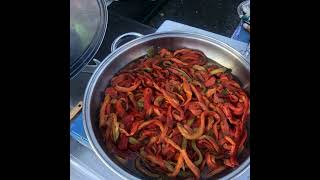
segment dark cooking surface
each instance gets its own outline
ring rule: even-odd
[[[110,47],[114,39],[118,37],[120,35],[124,33],[131,32],[137,32],[145,35],[148,34],[152,33],[156,31],[157,30],[151,27],[140,23],[131,19],[126,18],[115,14],[111,12],[109,14],[109,20],[106,33],[103,41],[101,45],[99,50],[95,56],[95,59],[97,59],[101,61],[110,53]]]

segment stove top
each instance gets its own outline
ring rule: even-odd
[[[106,177],[114,179],[121,179],[103,164],[93,152],[89,144],[83,128],[82,117],[82,113],[79,113],[70,125],[70,175],[71,179],[105,179]],[[240,52],[240,53],[244,54],[247,48],[247,44],[236,40],[213,33],[175,22],[167,20],[157,30],[151,27],[144,25],[132,20],[110,13],[107,33],[101,46],[95,58],[101,61],[110,53],[110,46],[115,38],[124,33],[129,32],[137,32],[143,34],[149,34],[154,32],[177,31],[181,31],[194,32],[212,37],[224,42]],[[84,98],[83,97],[87,82],[88,82],[92,73],[82,72],[70,82],[70,107],[72,107]],[[250,179],[249,169],[241,176],[236,179]]]

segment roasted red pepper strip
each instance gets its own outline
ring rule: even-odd
[[[232,94],[229,94],[229,98],[231,102],[236,103],[238,102],[239,98],[236,96]]]
[[[105,97],[100,109],[99,122],[99,127],[102,127],[106,125],[106,122],[107,118],[105,116],[105,112],[106,106],[110,103],[111,99],[109,95],[107,94]]]
[[[130,129],[131,129],[132,125],[134,121],[134,116],[130,114],[131,115],[128,115],[123,118],[123,122],[124,126],[127,131]]]
[[[179,54],[184,54],[192,52],[192,51],[193,50],[184,48],[179,50],[174,51],[173,56],[175,56]]]
[[[165,98],[173,107],[177,109],[178,107],[179,109],[179,103],[169,95],[167,91],[162,88],[161,88],[155,83],[153,83],[154,87],[162,93],[163,93],[163,94]]]
[[[160,166],[162,169],[166,169],[164,160],[153,155],[149,154],[148,154],[142,150],[140,153],[142,156],[143,157],[155,164]]]
[[[137,106],[135,98],[133,93],[132,92],[128,92],[128,96],[135,110],[137,110]]]
[[[219,115],[217,113],[215,116],[214,114],[215,121],[213,125],[213,131],[216,138],[217,139],[219,139],[219,135],[218,131],[217,126],[220,122],[221,120]]]
[[[106,94],[110,95],[110,97],[115,98],[116,98],[118,94],[116,90],[112,87],[108,88],[106,88],[105,93]]]
[[[244,131],[244,133],[241,140],[240,139],[239,147],[239,151],[241,148],[241,151],[244,147],[244,144],[247,138],[247,131]]]
[[[173,172],[167,175],[173,177],[177,176],[180,171],[180,170],[184,163],[184,159],[182,153],[180,153],[178,159],[177,163]]]
[[[118,149],[121,150],[126,150],[127,148],[128,142],[128,138],[125,134],[121,134],[120,137],[120,139],[118,143]]]
[[[178,114],[174,114],[173,117],[175,117],[176,120],[181,121],[184,117],[184,112],[179,105],[179,103],[174,99],[170,96],[169,97],[169,93],[165,90],[161,88],[155,83],[153,83],[155,88],[161,92],[162,92],[166,100],[180,113]]]
[[[128,87],[123,87],[116,85],[115,88],[117,91],[122,92],[130,92],[135,90],[141,83],[141,81],[136,81],[133,86],[126,88]]]
[[[240,123],[239,121],[234,120],[229,108],[228,104],[224,104],[220,106],[222,110],[231,124],[236,125]]]
[[[188,110],[190,110],[190,111],[193,115],[197,116],[201,115],[202,111],[203,113],[201,106],[200,107],[199,102],[190,102],[188,106]]]
[[[247,118],[246,117],[248,116],[249,112],[249,101],[248,97],[244,94],[242,94],[240,98],[244,103],[244,112],[242,118],[241,117],[242,124],[244,124]]]
[[[115,106],[117,113],[117,115],[118,113],[120,117],[123,117],[126,113],[125,109],[124,109],[120,100],[117,100]]]
[[[172,57],[171,59],[170,57],[170,60],[178,64],[185,65],[185,66],[189,64],[183,62],[176,58]]]
[[[217,166],[214,160],[214,156],[212,156],[207,152],[205,155],[206,163],[211,170],[213,170],[217,168]]]
[[[138,130],[138,129],[140,126],[144,121],[142,119],[141,121],[137,121],[133,122],[131,129],[130,134],[124,129],[120,128],[120,132],[125,134],[127,136],[131,136],[135,134]]]
[[[216,142],[211,136],[204,135],[199,138],[201,139],[205,139],[209,141],[210,143],[219,154],[220,150],[220,149],[217,143]]]
[[[214,85],[216,80],[216,79],[213,75],[212,77],[208,79],[205,83],[206,88],[207,87],[210,87]]]
[[[190,160],[186,151],[187,150],[182,150],[180,151],[184,159],[184,161],[188,167],[193,173],[195,175],[196,179],[200,179],[200,171],[197,166],[195,166],[191,160]]]
[[[191,100],[192,98],[192,92],[190,88],[190,86],[188,82],[185,78],[181,78],[183,79],[183,89],[186,94],[187,98],[187,99],[184,104],[183,106],[187,105]]]
[[[145,88],[143,92],[144,98],[144,109],[146,113],[147,116],[150,117],[153,111],[151,103],[152,89],[150,88]]]
[[[169,57],[173,56],[173,53],[168,50],[169,49],[163,48],[159,51],[160,56],[163,57]]]
[[[167,112],[167,119],[166,123],[167,121],[167,126],[170,128],[174,127],[173,126],[173,121],[171,109],[172,111],[172,109],[170,104]]]
[[[164,125],[164,128],[159,137],[159,139],[158,144],[164,141],[164,139],[168,131],[168,126],[166,125]]]
[[[157,131],[149,130],[143,130],[141,134],[143,136],[147,136],[152,137],[158,135],[158,132]]]
[[[205,113],[204,111],[201,115],[200,120],[200,125],[198,129],[194,132],[191,134],[179,123],[177,124],[177,128],[178,128],[180,132],[185,138],[190,140],[197,139],[203,134],[205,126]]]
[[[202,97],[202,96],[195,87],[191,84],[190,85],[190,86],[192,90],[195,94],[198,100],[201,107],[204,111],[208,111],[208,109],[206,105],[205,105],[203,100]]]
[[[173,141],[169,138],[168,137],[164,137],[165,142],[166,142],[179,151],[181,151],[181,148]]]
[[[164,128],[161,122],[161,121],[153,119],[154,120],[151,120],[144,122],[143,123],[139,125],[138,130],[140,130],[145,127],[149,125],[153,124],[157,125],[160,129],[162,132],[164,129]]]
[[[219,115],[221,119],[220,125],[221,125],[222,132],[227,135],[230,134],[230,128],[229,126],[225,115],[219,107],[216,107],[216,111]]]
[[[172,72],[174,74],[180,77],[180,78],[184,77],[185,78],[189,81],[191,81],[192,80],[188,74],[182,70],[177,68],[168,68],[168,70]]]
[[[244,108],[243,104],[241,103],[237,103],[237,107],[236,107],[230,103],[228,103],[228,104],[229,109],[231,109],[233,114],[238,115],[238,116],[243,114]]]

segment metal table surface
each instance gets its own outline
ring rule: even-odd
[[[82,125],[82,114],[80,113],[70,126],[70,179],[75,180],[83,179],[86,180],[113,179],[118,180],[119,178],[101,162],[91,149],[86,138]],[[155,30],[150,27],[119,17],[110,17],[107,33],[104,41],[100,49],[95,58],[101,60],[103,60],[110,52],[110,45],[115,38],[123,33],[131,31],[146,34],[153,33]],[[247,44],[230,38],[182,24],[167,20],[160,26],[156,32],[175,31],[185,31],[198,33],[213,37],[224,42],[240,52],[244,53],[247,47]],[[70,107],[74,106],[78,101],[82,100],[86,86],[91,74],[87,73],[80,73],[77,77],[70,81]],[[241,176],[236,179],[239,180],[250,179],[250,169]]]

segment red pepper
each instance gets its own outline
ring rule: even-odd
[[[201,148],[205,148],[210,149],[208,150],[214,149],[212,145],[210,144],[208,140],[204,139],[200,139],[199,141],[198,139],[198,146]]]
[[[198,71],[194,73],[196,74],[195,75],[199,81],[200,80],[202,82],[206,81],[205,80],[201,73]]]
[[[137,104],[133,93],[132,92],[128,92],[128,96],[135,110],[137,110]]]
[[[112,87],[108,87],[110,88],[106,88],[105,93],[105,94],[109,94],[112,98],[116,98],[118,94],[117,95],[117,91]]]
[[[187,98],[187,99],[184,104],[183,106],[187,105],[191,100],[192,98],[192,92],[190,88],[190,86],[188,82],[185,78],[181,78],[183,79],[183,90],[185,91]]]
[[[129,76],[128,77],[129,73],[123,73],[119,75],[112,78],[111,83],[113,85],[119,84],[121,82],[125,81]]]
[[[212,95],[216,93],[216,88],[211,88],[213,89],[208,89],[206,93],[206,97],[210,98]]]
[[[173,53],[167,49],[166,48],[162,48],[159,52],[160,56],[163,57],[172,57],[173,55]]]
[[[236,125],[240,123],[240,121],[238,121],[234,120],[229,108],[228,104],[224,104],[220,106],[222,110],[231,124]]]
[[[247,138],[247,131],[244,131],[244,133],[240,141],[239,146],[239,150],[241,147],[242,149]]]
[[[243,104],[239,102],[237,103],[237,107],[236,107],[230,103],[228,103],[229,110],[230,109],[231,109],[233,114],[238,115],[238,116],[243,114],[244,108]]]
[[[188,110],[190,110],[190,111],[193,115],[198,116],[202,113],[202,109],[200,105],[199,106],[199,102],[190,102],[188,106]]]
[[[205,83],[206,88],[207,87],[210,87],[214,85],[216,80],[216,79],[213,75],[212,77],[208,79]]]
[[[160,129],[162,132],[164,129],[164,128],[161,122],[161,121],[153,119],[154,120],[150,120],[146,121],[139,125],[138,130],[140,130],[145,127],[149,125],[153,124],[157,125]]]
[[[165,78],[162,74],[161,72],[156,70],[157,71],[155,71],[159,78],[161,79],[165,79]]]
[[[111,113],[111,105],[113,104],[109,103],[109,105],[108,103],[105,109],[105,114],[107,115]]]
[[[217,168],[217,166],[214,160],[214,156],[212,154],[212,156],[207,152],[205,155],[206,163],[211,170],[213,170]]]
[[[141,134],[142,136],[153,137],[158,135],[158,132],[150,130],[143,130]]]
[[[197,166],[195,166],[191,160],[190,160],[186,151],[187,150],[182,150],[180,151],[184,159],[184,161],[189,168],[193,173],[195,175],[196,179],[200,179],[200,171]]]
[[[242,123],[243,124],[244,124],[246,120],[249,113],[249,102],[250,104],[248,97],[244,94],[246,93],[242,93],[241,97],[240,98],[244,103],[244,112],[241,119]]]
[[[138,129],[140,126],[144,121],[142,120],[138,121],[134,121],[131,128],[130,135],[125,129],[121,129],[120,127],[120,132],[125,134],[127,136],[131,136],[135,134],[138,130]]]
[[[233,103],[237,103],[238,101],[238,97],[232,94],[230,94],[228,95],[231,102]]]
[[[167,126],[170,128],[174,127],[173,126],[173,120],[171,110],[172,110],[171,105],[169,105],[167,113],[167,119],[166,123],[167,121]]]
[[[132,115],[128,115],[124,117],[123,120],[124,127],[127,131],[130,130],[132,125],[134,121],[134,116]]]
[[[161,88],[155,83],[153,83],[154,87],[161,92],[162,92],[165,98],[179,113],[180,114],[173,114],[173,116],[176,120],[181,121],[183,118],[184,120],[184,112],[181,108],[179,104],[175,99],[171,97],[167,91],[162,88]]]
[[[106,106],[110,104],[111,99],[109,95],[106,95],[100,109],[99,120],[99,127],[102,127],[106,125],[106,119],[105,114],[106,110]]]
[[[213,131],[216,139],[218,140],[219,139],[219,135],[217,127],[217,124],[219,124],[221,120],[220,116],[216,113],[214,114],[213,115],[213,116],[215,120],[214,124],[213,125]]]
[[[145,88],[143,92],[144,98],[144,111],[145,111],[147,116],[150,117],[152,113],[152,107],[151,103],[152,89],[150,88]]]
[[[203,160],[200,166],[200,170],[202,171],[203,170],[205,165],[206,165],[206,160]]]
[[[228,135],[230,132],[230,128],[229,126],[225,115],[219,107],[216,107],[216,111],[219,115],[221,119],[220,125],[221,125],[222,132],[226,135]]]
[[[172,57],[169,59],[175,63],[183,65],[185,65],[185,66],[189,64],[183,62],[176,58]]]
[[[182,49],[181,49],[174,51],[173,56],[175,56],[179,54],[184,54],[192,52],[192,51],[193,50],[184,48]]]
[[[122,104],[120,100],[117,100],[115,106],[117,114],[119,114],[120,117],[123,117],[126,113],[125,109],[122,107]]]
[[[118,149],[121,150],[126,150],[127,148],[128,142],[128,138],[125,134],[121,134],[120,137],[120,139],[118,143]]]
[[[201,107],[204,111],[208,111],[208,109],[206,105],[205,105],[203,100],[202,97],[202,96],[195,87],[191,84],[190,85],[190,86],[192,90],[195,94],[198,100]]]
[[[148,152],[141,151],[141,152],[140,154],[145,158],[155,164],[160,166],[162,169],[166,169],[164,160],[155,156],[151,154],[146,153]]]
[[[192,139],[197,139],[203,134],[205,126],[205,115],[206,115],[204,111],[201,115],[200,120],[200,125],[198,129],[192,133],[191,134],[179,123],[178,122],[177,127],[182,135],[187,139],[194,140]]]
[[[127,87],[123,87],[116,85],[115,88],[116,90],[120,92],[130,92],[135,90],[141,83],[141,81],[136,81],[131,87],[125,88]]]
[[[204,135],[200,137],[200,139],[204,139],[208,140],[208,141],[216,151],[217,152],[219,153],[220,151],[220,149],[217,143],[214,139],[213,137],[205,135]]]
[[[178,159],[177,163],[173,172],[168,174],[168,176],[174,177],[177,176],[180,171],[180,170],[184,163],[184,159],[182,153],[180,153]]]

